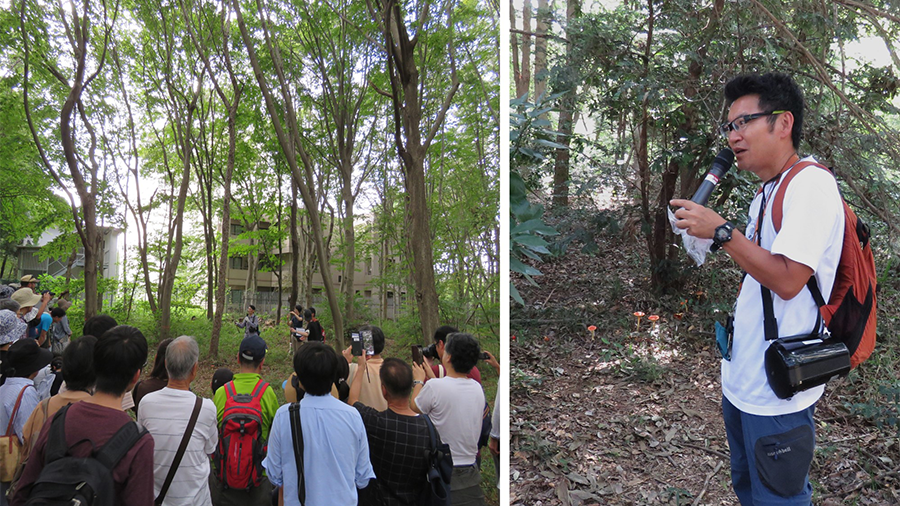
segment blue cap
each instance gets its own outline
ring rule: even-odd
[[[241,356],[244,360],[256,362],[264,358],[267,350],[266,342],[257,334],[251,334],[242,340],[239,351]]]

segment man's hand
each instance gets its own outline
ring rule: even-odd
[[[419,381],[424,382],[427,376],[426,369],[423,365],[420,365],[414,362],[412,364],[412,369],[414,381]]]
[[[52,297],[50,293],[46,292],[42,294],[42,305],[46,306],[48,304]]]
[[[364,369],[366,367],[367,357],[367,353],[363,352],[360,356],[356,357],[357,359],[357,363],[359,367]]]
[[[353,358],[352,353],[352,347],[348,347],[342,351],[342,354],[348,363],[348,364],[352,363]]]
[[[500,452],[499,443],[500,445],[499,438],[489,437],[488,447],[490,452],[493,456],[499,456]]]
[[[691,236],[704,239],[709,239],[713,238],[715,229],[727,221],[714,211],[701,205],[685,199],[675,199],[670,201],[670,205],[681,208],[674,212],[675,217],[679,220],[675,223],[678,228],[683,229]]]
[[[485,361],[494,368],[499,376],[500,374],[500,364],[492,353],[486,350],[482,350],[489,356],[489,359]]]

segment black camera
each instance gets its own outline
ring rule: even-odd
[[[52,296],[50,297],[55,297],[56,295],[55,293],[49,290],[43,290],[42,293],[42,295],[48,293]]]
[[[422,355],[426,358],[431,359],[429,360],[434,360],[438,359],[438,355],[436,349],[436,343],[433,343],[428,346],[422,348]]]

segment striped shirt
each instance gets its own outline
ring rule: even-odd
[[[137,421],[150,432],[154,440],[154,496],[159,494],[186,429],[197,396],[191,392],[167,387],[142,397]],[[215,404],[210,400],[204,398],[194,430],[183,457],[164,500],[165,506],[211,506],[211,498],[207,480],[210,472],[209,455],[215,451],[218,439]]]
[[[6,428],[9,424],[10,418],[20,392],[26,386],[35,386],[32,379],[21,377],[11,377],[6,379],[4,385],[0,387],[0,430],[5,434]],[[20,406],[13,424],[13,430],[19,439],[20,443],[24,442],[23,437],[23,433],[25,424],[32,412],[39,402],[39,398],[35,388],[28,388],[23,395]]]

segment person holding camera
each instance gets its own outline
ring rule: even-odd
[[[358,330],[361,335],[369,334],[369,339],[364,338],[362,342],[371,342],[373,354],[361,362],[353,363],[352,345],[342,351],[343,358],[348,362],[350,371],[348,382],[352,390],[357,381],[360,382],[358,400],[378,411],[388,410],[388,402],[382,394],[382,387],[380,372],[384,360],[381,354],[385,345],[385,337],[382,329],[376,326],[365,325]],[[364,349],[361,355],[366,355],[368,351]]]
[[[412,364],[414,384],[410,406],[414,411],[430,416],[443,441],[449,445],[454,465],[451,481],[451,505],[484,505],[484,497],[480,486],[481,474],[476,462],[483,425],[484,410],[486,405],[484,392],[480,384],[468,376],[482,353],[476,337],[466,333],[451,333],[446,338],[446,343],[442,348],[442,364],[446,371],[446,377],[433,379],[425,384],[429,369],[415,362]]]
[[[423,349],[422,352],[425,362],[431,369],[435,378],[442,378],[447,374],[442,363],[442,359],[445,348],[447,336],[450,334],[460,332],[457,328],[448,325],[444,325],[435,330],[434,337],[434,343]],[[467,373],[467,377],[481,383],[481,374],[476,365]],[[430,376],[423,381],[427,381],[432,377]]]
[[[813,275],[826,301],[831,293],[842,248],[844,213],[836,181],[827,171],[813,168],[798,173],[784,194],[782,227],[777,232],[772,219],[774,196],[785,175],[803,160],[798,154],[803,123],[804,103],[802,92],[792,78],[784,74],[771,73],[763,75],[742,75],[731,80],[725,87],[725,98],[730,104],[727,122],[719,128],[734,153],[740,169],[753,173],[764,183],[751,203],[749,220],[744,233],[710,209],[686,200],[672,200],[678,227],[695,237],[710,238],[746,272],[734,309],[733,332],[724,348],[721,368],[723,416],[730,448],[733,489],[742,504],[810,504],[812,491],[808,476],[815,444],[813,416],[816,403],[823,393],[824,385],[799,392],[789,399],[780,399],[769,385],[765,368],[765,354],[769,344],[764,327],[764,289],[770,291],[778,338],[810,333],[820,311],[806,284]]]
[[[290,313],[290,349],[292,352],[305,340],[307,332],[304,327],[303,314],[303,307],[299,304],[294,307]]]

